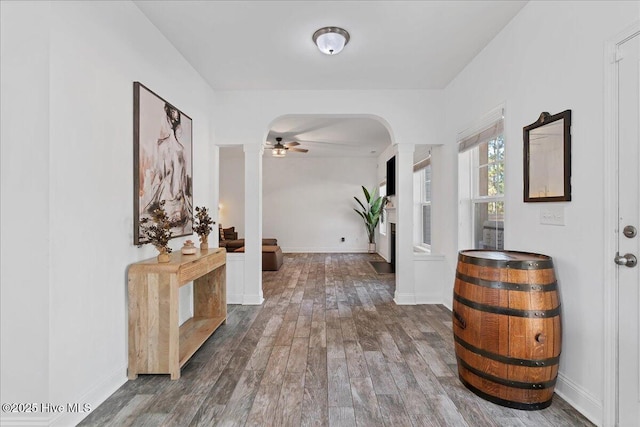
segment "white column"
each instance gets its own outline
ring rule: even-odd
[[[211,247],[219,247],[219,236],[218,227],[220,223],[220,211],[219,207],[220,203],[220,150],[218,146],[211,144],[209,160],[211,165],[211,169],[209,173],[209,178],[212,186],[208,195],[206,195],[209,202],[208,206],[210,206],[210,214],[214,223],[212,226],[213,229],[209,237],[209,242]]]
[[[244,144],[245,162],[245,243],[244,268],[244,290],[243,305],[258,305],[263,303],[262,280],[262,167],[263,146],[257,142],[256,144]]]
[[[396,151],[396,266],[396,288],[394,300],[398,305],[412,305],[416,303],[415,292],[415,277],[413,248],[413,162],[414,144],[396,144]]]

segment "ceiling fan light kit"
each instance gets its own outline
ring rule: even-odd
[[[294,141],[282,144],[282,137],[276,137],[276,144],[269,142],[265,143],[269,146],[271,146],[272,156],[275,157],[285,157],[287,150],[303,153],[307,153],[309,150],[302,148],[297,148],[298,145],[301,145],[298,142]]]
[[[345,30],[339,27],[334,27],[331,26],[318,29],[313,35],[312,38],[314,42],[322,53],[329,55],[339,54],[349,41],[350,37],[349,33]]]
[[[272,150],[272,156],[275,157],[285,157],[286,151],[286,150],[287,149],[283,148],[274,147]]]

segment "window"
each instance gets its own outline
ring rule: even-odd
[[[504,201],[505,185],[505,144],[501,114],[499,119],[493,122],[481,132],[475,133],[460,141],[459,168],[459,194],[460,198],[459,225],[460,232],[459,245],[461,249],[466,248],[503,250],[504,246],[505,205]]]
[[[475,196],[472,201],[474,222],[473,227],[473,248],[504,249],[504,138],[502,134],[495,138],[481,144],[472,150],[472,154],[475,158],[474,163],[475,170],[473,175],[476,179]]]
[[[431,185],[432,173],[430,157],[414,165],[414,224],[418,224],[415,228],[414,245],[430,249],[432,240],[431,229]]]

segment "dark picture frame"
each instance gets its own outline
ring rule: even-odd
[[[134,221],[134,244],[138,245],[147,243],[140,234],[140,219],[150,216],[161,200],[165,201],[165,208],[171,224],[172,238],[193,234],[193,190],[192,186],[193,144],[193,125],[190,117],[139,82],[134,82],[133,88],[134,114],[133,122],[134,156],[134,183],[133,187]]]
[[[542,112],[537,121],[523,128],[524,152],[524,202],[554,202],[571,201],[571,110],[567,110],[551,116],[548,112]]]

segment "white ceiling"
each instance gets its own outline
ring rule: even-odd
[[[330,90],[443,89],[525,5],[525,1],[208,1],[136,0],[136,5],[215,90]],[[285,142],[296,140],[311,151],[307,154],[288,153],[288,157],[299,156],[377,156],[390,142],[389,134],[380,123],[372,119],[332,119],[308,116],[283,118],[273,125],[268,140],[282,135]],[[339,55],[329,56],[320,53],[311,38],[315,30],[325,26],[340,26],[349,31],[352,40]]]
[[[196,1],[136,0],[137,6],[182,54],[214,89],[225,90],[270,89],[274,90],[377,89],[443,89],[524,6],[527,1]],[[311,40],[314,31],[325,26],[340,26],[349,31],[352,39],[341,54],[330,56],[320,53]]]
[[[275,137],[283,137],[283,143],[297,140],[301,145],[297,148],[304,148],[309,149],[309,153],[300,153],[288,152],[286,156],[320,156],[327,157],[336,156],[377,157],[390,143],[390,136],[386,128],[377,120],[369,118],[333,118],[313,116],[291,116],[279,118],[273,125],[266,139],[270,142],[275,142]]]

